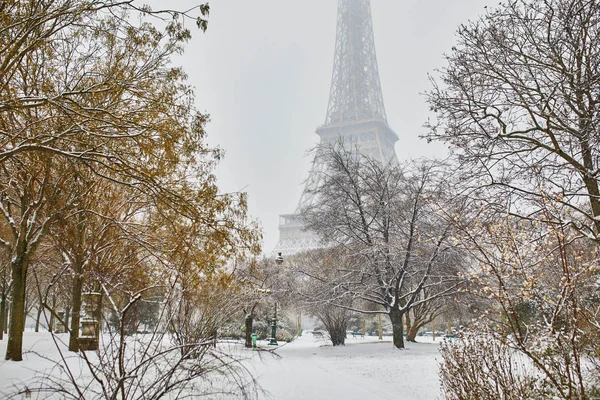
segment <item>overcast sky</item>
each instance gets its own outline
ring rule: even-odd
[[[303,180],[307,178],[311,159],[306,152],[319,142],[314,130],[324,123],[332,73],[337,15],[337,0],[212,0],[208,31],[203,35],[196,29],[182,60],[177,60],[189,74],[190,83],[196,87],[198,110],[211,114],[211,121],[207,127],[209,144],[221,146],[226,154],[216,171],[220,188],[225,192],[244,191],[249,194],[249,213],[264,229],[264,253],[271,253],[278,240],[278,215],[294,212],[303,189]],[[455,40],[455,32],[459,24],[475,19],[484,12],[484,6],[497,4],[497,0],[371,0],[376,50],[382,88],[389,126],[399,135],[396,151],[401,161],[410,158],[444,156],[446,150],[438,144],[428,144],[417,136],[424,133],[423,125],[431,115],[421,93],[431,88],[427,75],[444,66],[443,53],[449,51]],[[174,0],[167,5],[180,9],[199,3],[191,0]],[[165,0],[155,0],[152,4],[166,6]]]

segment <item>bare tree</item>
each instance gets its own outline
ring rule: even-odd
[[[584,0],[518,0],[501,4],[474,22],[459,26],[457,33],[458,41],[446,57],[447,66],[439,71],[441,83],[433,82],[434,88],[427,95],[431,109],[436,113],[437,119],[429,123],[428,140],[441,140],[450,144],[464,165],[460,167],[484,200],[493,199],[501,210],[510,202],[509,211],[527,218],[543,218],[539,205],[540,199],[547,196],[568,206],[577,217],[570,221],[582,232],[596,239],[600,228],[600,194],[598,182],[600,153],[598,127],[600,115],[600,38],[597,34],[600,22],[600,2]]]
[[[327,165],[319,186],[316,191],[314,204],[302,213],[307,228],[319,234],[325,243],[337,246],[342,257],[329,257],[323,265],[324,269],[334,269],[335,273],[321,274],[319,270],[305,271],[311,278],[327,282],[332,296],[350,296],[357,301],[374,303],[381,307],[379,311],[359,310],[365,313],[386,313],[393,324],[394,347],[404,348],[403,317],[408,310],[434,298],[454,293],[461,283],[456,273],[462,259],[452,243],[453,216],[460,204],[451,202],[452,194],[442,164],[434,162],[419,162],[401,166],[380,164],[342,146],[320,148],[317,155],[324,158]]]
[[[597,397],[598,386],[590,383],[599,375],[593,347],[588,346],[598,334],[596,329],[597,307],[592,299],[596,298],[598,235],[600,231],[599,152],[598,120],[599,114],[600,38],[597,34],[600,22],[600,5],[597,1],[561,0],[517,0],[500,5],[476,21],[458,28],[458,42],[446,58],[448,63],[440,72],[441,80],[428,95],[428,102],[438,118],[429,124],[428,139],[449,142],[465,173],[463,177],[477,214],[466,225],[462,245],[471,244],[477,267],[468,287],[489,302],[482,317],[483,338],[469,338],[458,347],[448,347],[445,353],[447,394],[449,398],[473,398],[460,385],[481,386],[480,398],[497,398],[499,392],[504,397],[584,399]],[[531,362],[532,371],[524,371],[525,380],[515,379],[512,390],[507,384],[511,382],[511,357],[515,353]],[[474,356],[469,363],[478,367],[448,375],[452,364],[469,352]],[[507,386],[487,395],[490,375],[498,374],[498,382]],[[510,352],[507,363],[489,364],[487,359]],[[482,354],[474,349],[482,340],[490,344]],[[594,365],[586,373],[584,365]]]

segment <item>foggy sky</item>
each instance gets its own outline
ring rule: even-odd
[[[225,150],[225,155],[216,172],[219,186],[223,192],[246,191],[249,198],[249,213],[264,229],[264,253],[271,253],[278,240],[278,215],[294,212],[303,189],[303,180],[307,178],[311,160],[307,153],[319,141],[314,129],[324,123],[330,87],[334,53],[337,0],[212,0],[208,31],[204,34],[196,29],[182,59],[175,62],[183,66],[196,90],[198,109],[212,116],[207,128],[209,145],[217,145]],[[395,148],[400,161],[420,157],[444,157],[445,149],[439,144],[428,144],[417,137],[425,132],[422,126],[431,115],[421,94],[431,88],[427,75],[444,66],[443,53],[449,52],[455,40],[454,33],[459,25],[484,13],[484,6],[498,4],[489,0],[371,0],[376,49],[382,89],[389,125],[400,136]],[[180,0],[169,2],[155,0],[152,5],[181,8],[196,5],[198,1]]]

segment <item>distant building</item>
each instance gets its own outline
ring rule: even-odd
[[[325,124],[316,130],[322,144],[334,143],[341,139],[343,143],[357,148],[359,152],[384,163],[397,161],[394,145],[399,136],[388,126],[380,82],[375,47],[371,13],[370,0],[339,0],[335,53],[332,80]],[[314,191],[317,187],[325,167],[319,159],[315,158],[295,213],[280,215],[279,238],[275,251],[290,255],[301,251],[320,247],[318,237],[310,231],[305,231],[299,217],[299,211],[314,201]]]

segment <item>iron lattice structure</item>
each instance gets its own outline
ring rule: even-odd
[[[370,0],[339,0],[334,62],[332,80],[325,124],[317,129],[321,145],[331,144],[340,141],[365,155],[382,163],[397,162],[394,144],[399,138],[388,125],[378,71],[371,14]],[[321,247],[317,236],[309,231],[305,231],[299,217],[299,212],[314,202],[314,193],[324,172],[325,166],[319,157],[315,157],[306,184],[295,213],[280,215],[279,242],[275,251],[292,254],[305,250]]]

